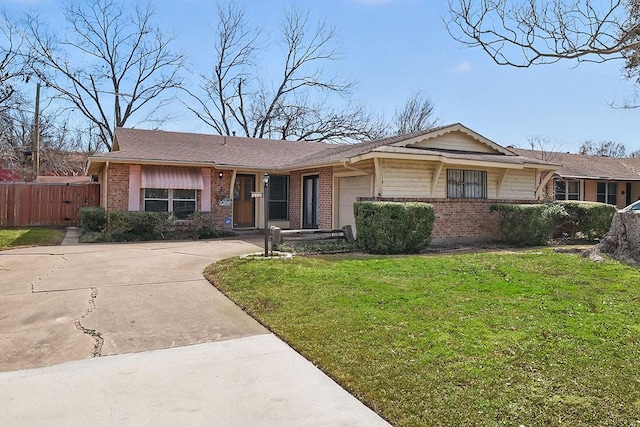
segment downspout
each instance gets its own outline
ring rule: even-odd
[[[108,179],[109,161],[106,161],[104,173],[104,193],[103,197],[104,203],[104,207],[105,211],[108,211]]]

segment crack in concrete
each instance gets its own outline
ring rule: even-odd
[[[95,341],[93,350],[92,357],[100,357],[104,340],[101,335],[101,333],[94,329],[87,328],[82,325],[81,321],[93,312],[96,309],[95,300],[98,294],[98,288],[92,287],[87,309],[84,311],[83,315],[74,322],[76,329],[92,337]]]
[[[69,260],[65,256],[65,254],[50,254],[48,255],[56,256],[60,256],[63,262],[59,265],[46,272],[44,275],[40,276],[37,277],[36,281],[41,281],[43,278],[48,276],[56,272],[56,270],[63,268]],[[31,283],[31,293],[35,294],[36,293],[47,292],[45,291],[37,291],[35,288],[35,281]]]

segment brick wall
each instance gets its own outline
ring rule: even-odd
[[[216,170],[212,170],[211,175],[211,212],[215,219],[217,227],[221,229],[231,229],[233,225],[232,212],[232,204],[225,206],[220,206],[220,201],[231,198],[230,191],[232,172],[228,170],[222,171]],[[225,219],[231,218],[230,224],[225,224]],[[219,177],[220,173],[222,173],[222,177]]]
[[[333,171],[330,166],[325,168],[319,168],[300,171],[294,171],[290,173],[289,222],[291,229],[298,229],[302,227],[302,205],[302,176],[317,174],[319,177],[319,228],[332,228],[333,222],[332,214],[333,210],[332,206],[333,190]]]
[[[292,229],[301,229],[301,219],[302,211],[301,213],[302,185],[302,171],[292,171],[290,174],[289,206],[289,227]]]
[[[497,214],[489,212],[490,206],[496,204],[524,204],[539,203],[534,200],[456,199],[440,199],[426,198],[422,199],[394,198],[359,198],[359,200],[393,201],[398,202],[423,202],[431,204],[434,208],[435,214],[435,220],[432,238],[433,243],[452,243],[497,240],[501,237],[498,225],[499,220]]]
[[[129,185],[129,164],[114,164],[109,165],[108,176],[108,187],[107,202],[109,211],[124,210],[128,210]],[[221,229],[231,228],[232,224],[225,224],[225,219],[232,217],[232,206],[220,206],[220,201],[226,198],[230,197],[229,193],[232,171],[223,171],[223,176],[219,177],[220,170],[212,170],[211,175],[211,212],[215,219],[217,227]],[[198,206],[201,210],[202,197],[199,197]]]
[[[119,164],[115,163],[110,165],[108,170],[107,205],[109,211],[124,210],[128,210],[129,176],[129,164]]]
[[[333,168],[322,168],[317,171],[319,171],[319,228],[331,229],[333,225],[333,220],[332,216],[333,212]]]

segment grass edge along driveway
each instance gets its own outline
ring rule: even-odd
[[[209,266],[205,274],[224,293],[376,412],[396,426],[449,425],[584,425],[615,426],[640,424],[640,271],[613,261],[594,263],[577,255],[556,253],[545,249],[508,253],[480,253],[401,257],[374,257],[354,255],[263,261],[231,259]]]
[[[12,249],[13,248],[29,246],[51,246],[60,245],[64,238],[67,231],[63,228],[47,227],[33,227],[29,228],[0,228],[0,250]]]

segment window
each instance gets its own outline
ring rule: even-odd
[[[554,181],[555,189],[555,200],[580,200],[580,182],[576,180],[569,180],[557,179]]]
[[[480,199],[487,198],[487,172],[485,171],[447,169],[447,198],[461,198]]]
[[[152,212],[172,212],[177,219],[182,220],[187,219],[188,215],[194,213],[196,209],[196,190],[174,189],[162,189],[146,188],[144,191],[144,210]]]
[[[597,182],[597,201],[614,205],[617,205],[617,183]]]
[[[276,221],[280,220],[285,221],[289,219],[288,215],[289,211],[289,175],[271,175],[269,179],[269,220]]]

